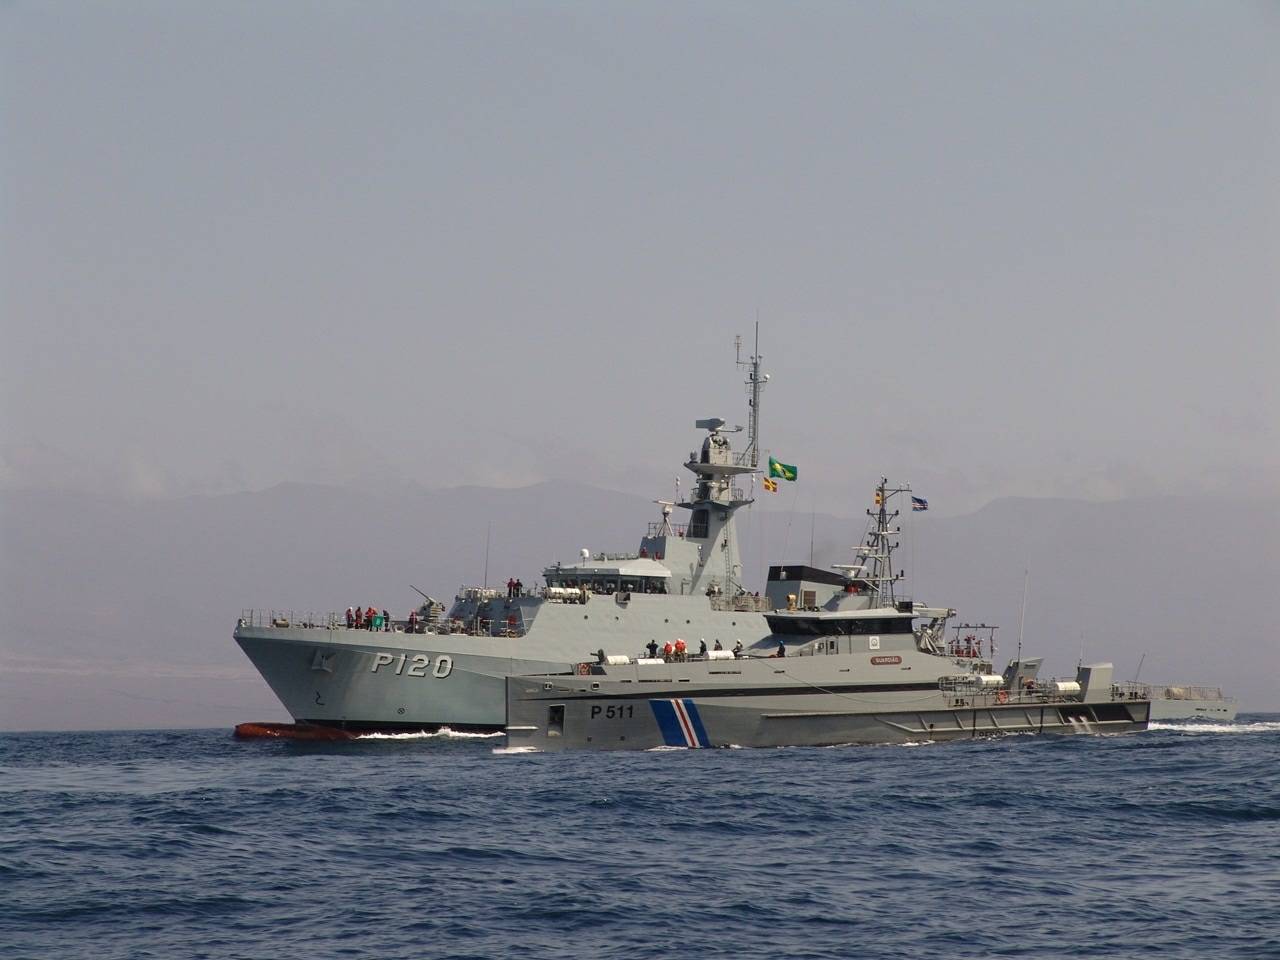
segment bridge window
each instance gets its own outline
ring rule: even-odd
[[[708,537],[709,519],[709,511],[704,508],[696,510],[692,513],[688,529],[688,537],[695,539],[704,539]]]

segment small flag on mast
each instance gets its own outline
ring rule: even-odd
[[[778,484],[776,480],[766,477],[762,482],[765,490],[772,493],[776,493],[778,490]]]
[[[768,477],[773,478],[780,478],[789,481],[797,481],[798,471],[796,466],[783,463],[770,456],[768,462]]]
[[[911,498],[912,511],[915,512],[925,511],[929,508],[927,500],[913,496]]]

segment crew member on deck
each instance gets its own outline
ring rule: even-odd
[[[774,657],[781,658],[786,658],[786,651],[785,642],[780,640],[778,649]]]

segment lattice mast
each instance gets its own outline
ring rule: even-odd
[[[877,606],[893,606],[897,601],[895,585],[905,575],[893,568],[893,551],[900,546],[900,542],[893,539],[901,533],[901,527],[890,525],[900,516],[900,511],[889,508],[889,499],[900,494],[910,494],[911,489],[909,485],[890,487],[887,478],[882,477],[876,488],[875,507],[866,511],[871,520],[864,542],[857,549],[859,563],[864,566],[866,580],[875,592]]]

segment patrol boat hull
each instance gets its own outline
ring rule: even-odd
[[[664,642],[678,636],[718,641],[728,648],[740,638],[751,646],[770,632],[761,613],[713,609],[707,596],[636,596],[623,603],[610,597],[595,598],[588,605],[555,604],[529,598],[513,601],[511,606],[538,607],[527,633],[517,637],[371,631],[323,626],[238,625],[233,636],[295,721],[359,730],[432,729],[444,726],[460,730],[501,730],[505,724],[506,678],[514,674],[568,674],[576,663],[600,647],[639,654],[650,641]]]
[[[1199,720],[1234,721],[1238,712],[1238,700],[1223,695],[1219,688],[1171,686],[1152,688],[1152,721]]]
[[[1120,692],[1110,684],[1110,667],[1093,666],[1099,681],[1077,696],[997,691],[959,694],[940,689],[937,678],[866,683],[835,679],[842,673],[856,677],[868,658],[812,657],[805,662],[753,659],[700,663],[590,668],[590,674],[570,677],[511,677],[506,681],[508,747],[538,750],[812,746],[943,741],[1015,734],[1092,734],[1133,732],[1147,728],[1151,703]]]

